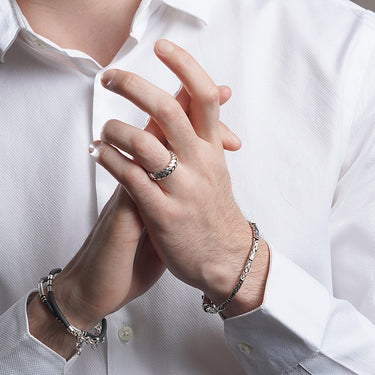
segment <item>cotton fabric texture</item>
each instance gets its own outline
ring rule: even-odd
[[[32,31],[13,0],[1,0],[0,5],[0,151],[0,374],[24,374],[110,374],[206,374],[353,374],[370,375],[375,373],[375,61],[375,15],[345,0],[199,0],[143,0],[136,14],[129,38],[109,66],[104,68],[82,52],[63,49]],[[227,154],[235,198],[247,218],[257,223],[264,238],[271,246],[271,266],[263,305],[259,309],[223,322],[220,317],[206,314],[201,309],[201,292],[181,283],[167,272],[155,286],[144,295],[108,317],[108,341],[94,352],[87,347],[81,356],[67,362],[29,334],[25,302],[40,278],[55,267],[63,267],[79,249],[117,182],[88,156],[88,145],[94,139],[98,139],[103,125],[109,118],[116,118],[141,128],[145,126],[147,116],[129,102],[104,89],[100,83],[101,73],[109,67],[135,72],[172,94],[179,89],[178,79],[153,55],[153,45],[159,38],[167,38],[189,51],[218,84],[228,84],[233,90],[233,98],[221,108],[221,119],[242,139],[243,147],[239,152]],[[130,342],[121,341],[124,331],[133,333]]]

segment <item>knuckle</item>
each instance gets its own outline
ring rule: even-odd
[[[132,186],[131,185],[136,181],[137,181],[136,170],[135,168],[130,167],[128,168],[123,168],[120,170],[119,171],[118,179],[121,183]]]
[[[133,87],[136,86],[138,80],[138,76],[132,73],[128,72],[122,72],[117,82],[118,88],[123,92],[128,91],[128,89]]]
[[[159,219],[162,227],[169,226],[171,222],[178,224],[181,220],[181,215],[180,211],[179,206],[175,205],[166,205],[160,208],[162,210],[163,214]]]
[[[144,180],[140,178],[144,171],[140,169],[140,167],[136,165],[129,165],[125,168],[122,168],[119,172],[118,178],[119,182],[123,184],[128,189],[131,191],[136,191],[139,193],[146,190]]]
[[[220,94],[218,87],[216,85],[212,85],[211,87],[207,89],[207,91],[203,94],[202,95],[202,99],[205,104],[211,106],[219,106]]]
[[[150,149],[150,144],[148,134],[144,131],[140,131],[136,136],[132,138],[131,142],[131,146],[135,156],[139,155],[144,157],[145,156],[149,153]]]
[[[179,106],[177,102],[174,98],[169,98],[169,97],[165,100],[163,100],[160,104],[158,111],[158,116],[162,118],[163,118],[164,121],[171,122],[175,120],[178,116],[179,110]]]

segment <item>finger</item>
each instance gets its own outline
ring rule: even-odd
[[[174,96],[187,116],[189,115],[190,97],[183,86],[182,84]],[[165,138],[160,128],[156,122],[150,117],[145,128],[145,130],[146,130],[152,134],[165,146],[167,145],[166,139]]]
[[[180,88],[178,91],[175,95],[175,97],[177,101],[180,105],[186,114],[189,115],[190,113],[190,107],[191,103],[190,96],[186,89],[182,84]],[[219,104],[220,106],[226,103],[230,98],[232,94],[231,89],[227,86],[223,85],[221,86],[217,86],[217,87],[219,91]]]
[[[101,141],[95,141],[90,146],[90,155],[112,175],[119,183],[123,185],[138,207],[145,206],[154,206],[154,202],[159,202],[161,198],[159,186],[151,181],[144,169],[125,156],[118,150],[112,146]]]
[[[223,122],[219,121],[221,139],[223,148],[229,151],[237,151],[242,145],[240,140],[235,133],[232,132]],[[176,99],[179,103],[185,112],[189,117],[191,116],[190,111],[190,96],[183,85],[178,92]],[[220,97],[220,106],[226,103],[230,98],[232,94],[231,89],[227,86],[218,86]],[[192,122],[193,127],[195,128],[195,122]]]
[[[190,108],[190,96],[183,85],[181,84],[179,89],[175,95],[174,95],[177,101],[186,114],[187,115],[189,116]]]
[[[231,98],[232,94],[231,88],[225,85],[220,85],[218,86],[217,86],[219,90],[219,102],[220,106],[224,104]]]
[[[175,94],[174,96],[187,116],[189,115],[190,97],[183,86],[181,85],[179,89]],[[150,117],[145,128],[145,130],[146,130],[152,134],[165,146],[166,146],[166,140],[160,128],[156,122]]]
[[[223,147],[225,150],[232,151],[236,151],[240,149],[242,145],[241,141],[238,136],[229,129],[224,123],[220,121],[220,131],[222,142]]]
[[[149,132],[150,133],[160,141],[165,147],[167,146],[167,142],[165,137],[157,123],[150,117],[149,118],[145,127],[144,130]]]
[[[189,149],[197,140],[196,135],[187,116],[173,96],[162,90],[141,77],[133,73],[116,70],[110,70],[103,74],[102,81],[105,87],[114,92],[118,93],[132,102],[141,109],[146,112],[156,121],[172,148],[182,157],[189,157]]]
[[[154,50],[159,59],[171,69],[176,74],[183,84],[190,95],[191,99],[190,114],[190,119],[198,136],[210,142],[220,143],[220,135],[218,123],[219,117],[219,113],[220,93],[215,83],[193,57],[184,50],[176,45],[164,39],[156,42]]]
[[[222,145],[225,150],[232,151],[236,151],[240,149],[242,145],[241,141],[236,134],[231,131],[224,123],[220,121],[220,132],[222,141]],[[165,147],[167,147],[167,143],[165,138],[159,127],[156,122],[151,119],[150,120],[144,129],[154,135]]]
[[[222,122],[220,122],[221,130],[222,142],[224,149],[231,151],[237,151],[241,146],[241,142],[235,134],[231,132],[229,128],[225,126]],[[177,101],[180,105],[186,114],[189,116],[190,106],[190,96],[184,87],[182,85],[178,91],[175,95]],[[166,140],[161,130],[156,122],[150,117],[144,129],[153,134],[166,147]],[[224,104],[230,99],[231,95],[231,89],[227,86],[218,86],[219,91],[220,95],[220,105]]]
[[[102,130],[101,139],[106,143],[111,144],[134,157],[137,162],[141,164],[143,168],[150,172],[162,170],[170,162],[170,153],[156,137],[150,133],[117,120],[108,120]]]
[[[146,171],[156,173],[165,169],[171,161],[171,154],[166,148],[155,136],[144,130],[142,130],[117,120],[109,120],[104,126],[102,132],[102,141],[112,145],[132,156],[136,162],[140,164]],[[172,191],[177,177],[175,173],[167,179],[162,179],[156,181],[166,194]]]

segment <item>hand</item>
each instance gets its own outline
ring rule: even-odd
[[[219,121],[220,92],[212,80],[187,52],[167,41],[158,41],[155,47],[156,54],[180,79],[189,97],[188,111],[176,99],[135,74],[118,71],[107,71],[103,77],[103,82],[107,88],[125,97],[149,114],[162,133],[163,139],[113,119],[104,126],[102,137],[103,142],[98,145],[98,162],[123,184],[135,202],[155,248],[162,260],[174,275],[183,281],[201,290],[219,303],[228,296],[236,283],[248,255],[251,244],[251,230],[233,198],[229,173],[225,161]],[[247,305],[261,304],[268,267],[268,247],[262,240],[260,255],[262,262],[254,262],[253,268],[261,269],[259,286],[254,288],[256,295]],[[168,149],[172,149],[179,157],[179,165],[169,178],[156,182],[149,179],[146,171],[161,171],[168,163],[170,158]],[[118,151],[116,147],[133,156],[131,160]]]
[[[152,247],[146,232],[141,236],[143,225],[133,202],[120,184],[103,210],[96,224],[81,249],[57,277],[54,282],[54,293],[57,303],[70,323],[80,329],[89,330],[105,316],[117,310],[150,288],[162,274],[165,268]],[[67,359],[74,354],[75,340],[52,316],[42,304],[37,294],[28,305],[28,314],[31,333],[40,340]]]
[[[164,271],[164,267],[151,245],[146,233],[141,237],[143,225],[133,202],[123,187],[119,185],[103,210],[96,224],[80,250],[57,277],[54,283],[54,294],[64,309],[65,314],[70,316],[76,323],[78,327],[87,326],[92,327],[105,316],[117,310],[149,289]]]

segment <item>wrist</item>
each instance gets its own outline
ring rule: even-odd
[[[73,356],[76,352],[75,345],[76,342],[75,337],[68,333],[65,327],[53,317],[51,313],[46,308],[41,301],[38,294],[31,296],[27,305],[27,312],[30,334],[64,358],[67,360]]]
[[[103,316],[97,310],[95,306],[90,304],[87,304],[82,296],[81,289],[79,282],[73,281],[70,275],[62,272],[61,274],[57,275],[54,281],[53,291],[56,302],[65,317],[71,325],[85,331],[90,331],[96,324],[102,320]]]
[[[249,246],[241,245],[246,252],[244,256],[243,251],[229,251],[231,258],[221,264],[217,264],[211,268],[211,272],[206,273],[209,277],[211,283],[205,291],[205,294],[217,308],[223,304],[224,310],[222,314],[225,317],[231,317],[246,313],[260,306],[263,302],[264,294],[269,268],[269,259],[270,257],[268,245],[262,238],[259,238],[258,250],[252,248],[251,251],[256,253],[253,262],[245,266],[250,270],[243,282],[239,285],[239,281],[241,274],[243,277],[243,272],[246,261],[250,255]],[[229,298],[235,286],[239,288],[234,295]],[[247,235],[247,243],[252,236],[251,232]],[[244,238],[242,244],[246,243]],[[222,303],[227,300],[229,302]]]
[[[250,271],[242,286],[232,301],[224,311],[222,314],[225,319],[247,313],[261,306],[263,302],[266,284],[269,270],[270,254],[268,244],[260,237],[258,251],[256,257],[255,257]]]

